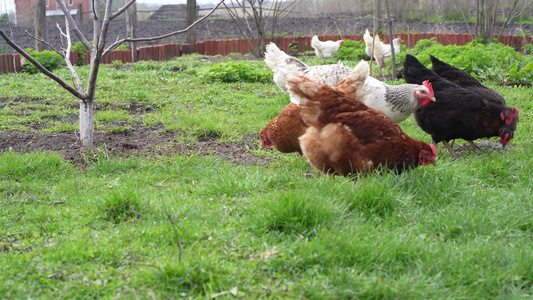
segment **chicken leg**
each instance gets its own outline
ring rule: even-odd
[[[458,159],[459,157],[453,149],[448,142],[449,141],[442,140],[443,144],[451,155],[455,158],[453,159]]]

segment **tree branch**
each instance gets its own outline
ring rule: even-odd
[[[61,0],[56,0],[56,2],[59,6],[63,12],[71,27],[80,41],[85,47],[86,49],[90,50],[91,46],[89,42],[83,35],[79,29],[76,23],[70,14],[63,1]]]
[[[499,34],[498,39],[502,37],[505,28],[515,19],[521,16],[529,6],[533,4],[533,1],[527,2],[529,1],[525,1],[523,7],[515,12],[515,10],[518,4],[519,0],[515,0],[512,7],[509,12],[506,19],[503,24]]]
[[[95,20],[99,20],[99,14],[97,14],[95,9],[96,5],[95,4],[95,0],[92,0],[92,7],[93,15]]]
[[[211,11],[201,18],[197,20],[193,23],[184,29],[176,31],[163,35],[154,37],[144,38],[133,38],[127,37],[116,41],[112,44],[103,52],[102,56],[104,56],[115,49],[120,45],[125,42],[134,42],[151,41],[165,38],[174,35],[183,33],[189,30],[197,24],[205,19],[211,15],[225,0],[221,0]]]
[[[102,54],[102,57],[106,55],[110,52],[114,50],[119,46],[126,40],[130,37],[128,35],[125,39],[119,40],[117,36],[117,39],[113,44],[106,48]],[[135,51],[135,49],[132,49],[132,51]]]
[[[1,28],[0,30],[0,34],[9,45],[24,57],[38,68],[41,72],[49,77],[56,82],[65,89],[78,98],[84,101],[87,97],[86,93],[81,93],[76,89],[65,82],[59,77],[54,74],[48,70],[37,61],[20,47],[11,40]]]
[[[149,41],[161,39],[174,35],[179,34],[186,32],[196,25],[197,24],[205,19],[215,12],[215,10],[226,0],[221,0],[213,9],[204,16],[193,23],[184,29],[176,31],[163,35],[155,37],[147,38],[136,38],[124,39],[124,41],[130,42],[134,42]]]
[[[29,32],[26,30],[25,29],[25,33],[34,39],[42,43],[43,43],[49,47],[55,52],[63,56],[63,54],[49,43],[46,41],[33,35]]]
[[[103,20],[101,29],[100,31],[101,33],[97,47],[100,49],[104,48],[108,30],[110,24],[110,20],[112,4],[112,0],[106,0],[106,7]],[[96,47],[96,41],[94,41],[95,45]]]
[[[67,48],[63,57],[67,65],[67,66],[74,78],[74,80],[77,86],[77,89],[83,91],[83,85],[80,78],[77,73],[72,64],[70,61],[70,54],[72,46],[72,43],[70,33],[70,29],[69,24],[67,19],[65,17],[66,33],[63,33],[58,23],[57,26],[62,36],[63,34],[67,40]]]
[[[136,0],[129,0],[124,6],[111,15],[110,20],[112,20],[120,15],[130,7]]]

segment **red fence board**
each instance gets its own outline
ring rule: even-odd
[[[19,54],[3,54],[1,55],[0,56],[0,74],[5,74],[9,73],[20,72],[22,68],[21,61]]]

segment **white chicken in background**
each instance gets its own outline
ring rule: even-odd
[[[390,44],[385,44],[379,39],[379,35],[376,34],[375,39],[372,37],[368,29],[366,29],[363,38],[366,44],[365,51],[368,56],[372,57],[372,48],[373,44],[376,48],[374,55],[374,58],[380,69],[380,77],[382,74],[382,68],[385,67],[385,61],[392,56]],[[394,38],[393,41],[394,53],[396,54],[400,52],[400,38]]]
[[[311,40],[311,44],[312,48],[314,48],[316,56],[323,59],[323,63],[325,64],[326,63],[326,59],[331,58],[337,53],[340,47],[344,44],[344,40],[332,41],[333,40],[321,41],[319,40],[317,35],[314,35]]]
[[[286,92],[286,76],[289,74],[295,74],[302,75],[322,84],[332,86],[344,79],[349,75],[352,70],[352,68],[345,66],[341,63],[318,66],[309,66],[296,58],[287,54],[278,48],[277,45],[271,42],[266,47],[265,58],[265,62],[274,73],[273,80],[282,91]]]

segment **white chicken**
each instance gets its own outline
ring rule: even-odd
[[[318,66],[309,66],[296,58],[287,54],[278,48],[275,44],[271,42],[266,47],[265,62],[274,73],[273,80],[282,91],[286,92],[286,76],[289,74],[296,74],[305,76],[319,83],[331,86],[346,78],[352,70],[350,67],[345,66],[341,63]]]
[[[372,50],[373,44],[376,49],[374,53],[374,58],[380,69],[380,77],[382,74],[382,69],[385,65],[385,61],[392,56],[390,44],[385,44],[379,39],[379,35],[376,34],[375,38],[372,37],[368,29],[366,29],[363,38],[366,44],[365,51],[368,56],[372,56]],[[395,54],[400,53],[400,38],[396,38],[392,40]]]
[[[368,75],[363,85],[363,89],[365,90],[364,103],[368,106],[375,109],[383,111],[389,117],[398,123],[402,122],[414,112],[418,107],[427,105],[431,102],[435,102],[434,93],[430,82],[424,81],[423,85],[413,84],[390,85],[376,79]]]
[[[326,59],[331,58],[337,53],[340,47],[344,44],[344,40],[332,41],[333,40],[321,41],[319,40],[317,35],[316,35],[312,37],[311,41],[311,45],[312,47],[315,51],[316,56],[323,59],[323,63],[325,64],[326,63]]]

